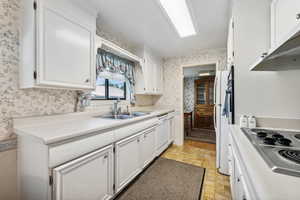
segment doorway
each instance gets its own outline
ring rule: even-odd
[[[184,79],[183,84],[183,100],[184,122],[184,139],[194,140],[199,141],[212,143],[216,143],[216,136],[214,128],[214,89],[214,85],[216,70],[216,64],[210,64],[206,65],[201,65],[188,67],[184,67],[183,70]]]

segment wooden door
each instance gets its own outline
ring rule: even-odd
[[[52,199],[59,200],[107,200],[112,198],[113,194],[113,174],[114,170],[113,165],[113,146],[111,145],[99,150],[67,163],[63,165],[53,169],[54,187],[54,198]]]
[[[195,97],[194,126],[195,128],[214,129],[213,119],[214,111],[214,82],[215,76],[208,76],[210,77],[205,77],[198,80],[195,80]]]

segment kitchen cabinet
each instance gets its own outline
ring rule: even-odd
[[[283,41],[281,40],[286,40],[295,29],[300,29],[296,27],[299,26],[300,18],[300,1],[298,0],[273,0],[271,6],[271,46],[273,47]]]
[[[154,129],[148,130],[142,134],[142,147],[141,145],[142,150],[142,154],[141,158],[142,162],[142,168],[146,167],[155,157],[155,152],[156,154],[155,147],[155,140],[156,128],[152,128]]]
[[[234,66],[234,22],[232,17],[229,22],[228,34],[227,45],[227,70],[229,70],[230,69],[233,64]]]
[[[133,136],[120,141],[116,143],[115,149],[116,165],[116,175],[115,179],[116,187],[116,192],[118,192],[128,184],[138,174],[155,158],[155,138],[156,128],[152,126],[152,128],[136,134]]]
[[[253,191],[251,194],[251,187],[247,180],[247,173],[242,166],[243,164],[242,160],[241,159],[238,154],[238,150],[235,145],[232,137],[230,136],[229,135],[228,154],[228,161],[230,180],[230,185],[231,189],[232,199],[237,200],[246,200],[257,199],[255,198],[255,194]]]
[[[162,95],[163,91],[163,76],[162,59],[156,56],[148,49],[144,47],[144,48],[137,50],[136,49],[136,54],[142,58],[143,60],[141,66],[137,66],[135,70],[136,79],[136,83],[135,90],[136,94]]]
[[[167,115],[165,115],[159,118],[160,122],[157,128],[156,139],[156,154],[159,155],[164,151],[169,144],[169,139],[171,134],[170,125],[170,120]]]
[[[115,162],[116,160],[116,175],[115,180],[116,188],[116,192],[118,192],[130,182],[136,175],[140,173],[141,169],[141,141],[142,135],[138,134],[133,136],[117,142],[115,148],[116,154]]]
[[[53,176],[54,186],[53,190],[54,194],[54,199],[59,200],[83,200],[81,199],[90,200],[107,200],[112,198],[113,194],[113,175],[114,171],[113,164],[113,146],[109,144],[109,146],[88,154],[84,156],[62,165],[53,169]]]
[[[157,116],[139,121],[135,123],[129,122],[120,127],[116,127],[111,130],[104,129],[78,136],[78,129],[74,137],[66,138],[64,137],[60,140],[52,140],[53,134],[50,138],[43,136],[46,134],[39,134],[34,136],[30,133],[25,131],[17,132],[18,136],[18,155],[19,163],[18,165],[20,185],[20,194],[24,200],[38,200],[42,199],[53,200],[75,200],[80,199],[95,200],[97,199],[106,200],[114,198],[117,194],[152,162],[157,155],[157,141],[161,141],[159,147],[160,152],[164,151],[168,146],[170,141],[170,128],[171,120],[168,113],[158,118]],[[28,125],[27,117],[26,119],[18,119],[15,124],[24,124]],[[160,137],[158,140],[157,135],[159,120],[161,120],[161,130]],[[36,118],[34,118],[32,123],[36,123]],[[66,126],[63,130],[70,130]],[[49,119],[44,121],[45,124]]]
[[[175,139],[175,119],[174,112],[173,112],[169,114],[170,116],[169,121],[170,125],[169,140],[170,145]]]
[[[24,10],[22,18],[21,39],[21,51],[20,88],[30,88],[34,87],[43,88],[58,88],[81,89],[93,89],[95,86],[95,56],[94,41],[96,26],[96,17],[76,3],[70,0],[56,0],[50,1],[42,0],[38,1],[28,0],[24,0]]]

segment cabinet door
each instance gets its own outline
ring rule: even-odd
[[[298,0],[273,0],[271,8],[272,18],[272,40],[272,45],[274,45],[281,41],[283,39],[287,37],[299,23],[300,21],[300,16],[298,16],[300,13],[300,1]]]
[[[162,94],[163,90],[163,82],[162,71],[162,67],[158,64],[154,64],[153,69],[154,69],[153,76],[154,90],[155,94]]]
[[[147,165],[154,159],[155,155],[155,133],[156,129],[154,128],[152,129],[147,131],[143,133],[142,138],[142,166],[143,168]]]
[[[59,7],[59,3],[54,3],[57,1],[38,1],[37,18],[37,84],[41,86],[50,86],[76,88],[81,88],[85,89],[94,87],[94,81],[95,69],[94,60],[95,56],[94,45],[94,39],[95,31],[93,27],[85,24],[79,20],[81,17],[80,12],[75,14],[79,16],[73,16],[65,14]]]
[[[168,140],[168,127],[167,120],[165,119],[161,121],[163,122],[158,126],[157,131],[156,145],[156,149],[158,152],[159,155],[163,150],[162,148],[167,144]]]
[[[116,175],[115,180],[117,193],[119,191],[129,183],[141,170],[141,147],[140,143],[141,139],[141,135],[140,134],[124,139],[117,143],[116,144],[115,165],[116,163]]]
[[[170,136],[169,137],[170,143],[174,142],[175,138],[175,126],[174,128],[175,124],[175,117],[171,117],[170,120]]]
[[[54,183],[53,187],[54,193],[54,198],[52,199],[59,200],[105,200],[110,199],[113,195],[113,146],[111,145],[107,147],[94,152],[70,162],[58,167],[53,169],[53,173]]]

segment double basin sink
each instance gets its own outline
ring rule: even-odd
[[[110,114],[97,116],[95,116],[99,118],[110,119],[114,119],[118,120],[125,119],[129,119],[142,116],[148,115],[151,113],[147,112],[131,112],[133,113],[128,114],[130,113],[123,113],[116,115]]]

